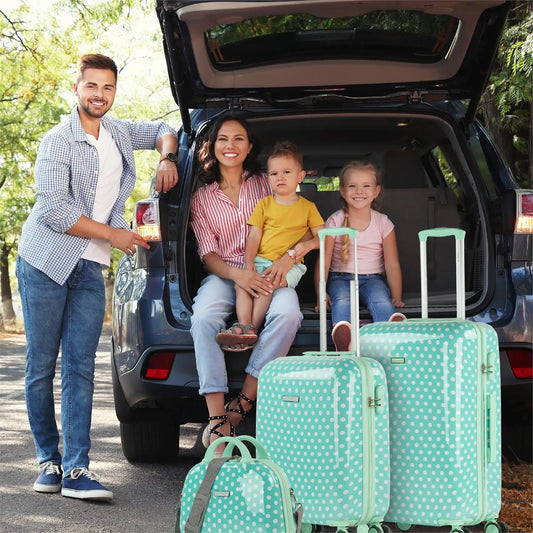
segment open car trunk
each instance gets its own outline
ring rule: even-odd
[[[296,142],[304,154],[304,167],[308,174],[300,188],[300,194],[316,203],[324,219],[342,206],[338,185],[339,170],[348,162],[357,159],[370,160],[381,169],[382,192],[378,200],[378,210],[388,215],[395,226],[403,280],[403,300],[406,305],[405,314],[410,317],[420,316],[420,268],[418,232],[423,229],[446,226],[465,229],[467,314],[473,316],[491,294],[489,269],[495,262],[491,248],[487,221],[479,200],[482,190],[475,185],[477,169],[468,168],[459,148],[463,132],[455,131],[444,115],[429,114],[422,105],[419,113],[383,112],[353,113],[273,114],[251,114],[245,115],[262,146],[260,158],[266,171],[266,158],[276,141],[286,139]],[[452,315],[455,305],[455,252],[453,240],[441,239],[428,242],[428,266],[430,315]],[[177,268],[178,272],[187,272],[186,279],[180,280],[183,301],[190,304],[206,272],[199,259],[194,236],[189,229],[185,246],[185,268]],[[317,252],[311,252],[305,259],[308,270],[297,288],[304,319],[301,332],[318,330],[318,316],[314,310],[316,299],[313,276]],[[370,319],[368,310],[361,308],[361,318]]]

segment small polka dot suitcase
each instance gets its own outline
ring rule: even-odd
[[[324,240],[326,236],[347,233],[355,242],[357,231],[351,228],[329,228],[319,231],[321,268],[320,292],[321,314],[320,351],[306,352],[301,356],[281,357],[265,365],[259,377],[256,429],[257,436],[273,459],[284,469],[304,509],[303,524],[311,530],[312,525],[337,527],[340,532],[353,525],[360,532],[382,533],[385,527],[381,523],[389,505],[389,452],[388,407],[386,378],[382,365],[375,360],[357,356],[357,352],[327,352],[324,263]],[[352,324],[358,324],[358,288],[355,280],[351,286]],[[352,346],[358,347],[357,328],[352,328]]]
[[[176,528],[176,532],[189,533],[301,533],[302,510],[283,470],[271,460],[262,445],[255,438],[248,436],[220,438],[208,448],[203,460],[189,471],[184,483]],[[214,458],[214,451],[223,441],[228,443],[221,458]],[[245,442],[250,442],[256,454],[254,459],[246,446]],[[240,455],[232,455],[235,448],[239,450]]]
[[[361,353],[381,362],[387,373],[390,411],[391,453],[391,499],[386,521],[397,523],[400,530],[408,530],[411,525],[450,526],[452,532],[468,531],[465,526],[486,522],[484,531],[492,533],[506,530],[503,524],[497,521],[501,503],[500,385],[498,340],[494,329],[485,324],[465,320],[464,259],[464,231],[447,228],[420,231],[421,253],[422,319],[411,319],[401,322],[375,323],[363,326],[360,333]],[[456,239],[457,318],[428,318],[428,297],[426,265],[426,241],[428,237],[451,237]]]

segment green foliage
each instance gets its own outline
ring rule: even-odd
[[[23,224],[35,200],[33,181],[33,168],[42,136],[69,113],[76,101],[72,88],[78,58],[85,53],[102,53],[113,57],[119,69],[117,94],[111,114],[119,118],[138,120],[164,119],[175,127],[179,128],[179,117],[170,92],[157,21],[152,0],[49,0],[42,6],[38,0],[21,0],[17,8],[9,12],[0,9],[0,41],[2,48],[0,59],[0,248],[17,240]],[[147,195],[159,158],[155,152],[147,151],[136,154],[137,186],[127,205],[126,220],[131,219],[135,201]],[[16,245],[11,251],[11,272],[16,254]]]
[[[512,138],[513,154],[507,154],[508,162],[511,166],[519,183],[526,188],[531,182],[531,152],[532,140],[527,138],[531,135],[530,125],[531,121],[531,107],[533,87],[533,4],[530,0],[513,3],[500,45],[495,67],[484,98],[494,100],[499,117],[481,116],[482,120],[488,125],[496,122],[501,130],[495,137],[506,135]]]

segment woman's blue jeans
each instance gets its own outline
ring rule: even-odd
[[[18,256],[17,261],[17,274],[22,302],[27,344],[25,387],[27,410],[39,464],[49,461],[62,465],[66,476],[74,467],[89,467],[90,433],[95,365],[95,355],[103,322],[105,307],[105,290],[101,267],[98,263],[82,259],[63,286],[58,284]],[[55,417],[53,383],[60,344],[61,348],[61,422],[63,438],[63,460],[58,448],[59,435]]]
[[[359,275],[358,276],[360,303],[368,308],[374,322],[387,321],[396,310],[392,303],[389,288],[383,276],[379,274]],[[353,278],[353,274],[345,273],[330,272],[328,276],[327,287],[327,292],[331,299],[331,304],[332,322],[335,324],[340,321],[346,321],[350,322],[350,282]]]
[[[203,281],[194,300],[191,321],[191,333],[194,344],[197,368],[200,384],[200,395],[218,392],[228,393],[228,382],[224,354],[215,337],[219,330],[226,327],[226,321],[235,309],[235,285],[233,281],[210,274]],[[265,320],[264,327],[252,352],[245,372],[258,379],[260,371],[269,361],[287,354],[303,319],[300,309],[297,295],[294,289],[286,287],[275,289]]]

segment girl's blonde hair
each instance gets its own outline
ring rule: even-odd
[[[341,170],[339,176],[339,188],[344,188],[345,186],[346,179],[349,173],[354,170],[362,170],[372,172],[375,176],[377,186],[381,186],[381,180],[378,168],[373,164],[367,161],[355,160],[345,165]],[[348,262],[350,251],[350,240],[347,234],[341,237],[342,246],[340,252],[341,261],[346,265]],[[348,205],[345,199],[343,197],[343,208],[344,216],[343,227],[349,227],[349,220]],[[376,200],[374,200],[371,207],[375,209],[376,207]]]

